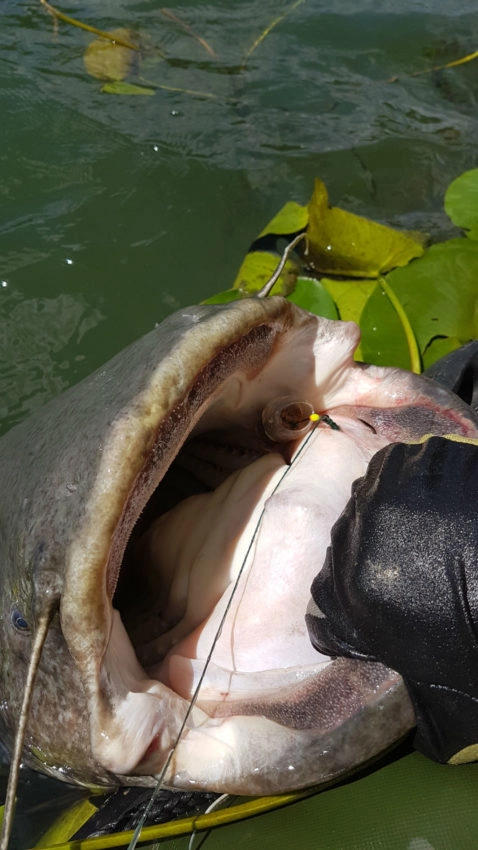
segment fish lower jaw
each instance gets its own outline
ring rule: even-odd
[[[315,652],[318,662],[299,668],[268,670],[257,673],[236,673],[211,665],[209,687],[200,691],[200,701],[191,709],[189,699],[177,694],[163,682],[149,677],[139,663],[118,612],[113,610],[113,624],[109,646],[102,665],[98,693],[90,702],[92,748],[94,756],[103,769],[119,777],[135,776],[142,777],[159,775],[172,749],[184,755],[185,763],[189,765],[189,753],[193,751],[196,767],[211,760],[213,751],[218,765],[225,764],[223,773],[215,769],[203,787],[220,789],[240,780],[229,778],[234,771],[229,763],[240,740],[243,726],[254,728],[256,721],[268,736],[274,730],[287,739],[288,729],[281,722],[281,711],[286,715],[293,708],[297,693],[310,686],[332,660]],[[179,664],[191,663],[193,677],[199,679],[204,662],[181,658]],[[172,764],[166,780],[182,786],[183,780],[173,780],[179,769]],[[194,783],[192,778],[185,781],[187,786]],[[183,778],[185,768],[179,771]]]

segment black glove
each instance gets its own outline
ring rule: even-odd
[[[354,483],[350,502],[334,526],[324,567],[312,584],[312,596],[318,610],[311,604],[307,618],[311,641],[323,653],[384,662],[403,676],[415,708],[417,720],[416,747],[435,760],[460,762],[478,759],[478,445],[434,436],[421,445],[393,444],[378,452],[372,459],[365,476]]]
[[[424,374],[435,381],[442,384],[455,393],[475,410],[478,410],[478,340],[474,340],[443,357],[426,370]]]

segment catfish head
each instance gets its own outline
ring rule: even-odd
[[[22,748],[25,763],[57,777],[86,784],[154,784],[161,773],[169,786],[251,794],[275,793],[332,780],[371,759],[402,737],[416,723],[412,705],[401,676],[381,663],[325,656],[312,647],[304,621],[312,582],[323,565],[331,529],[349,499],[352,483],[365,474],[372,456],[392,442],[416,442],[426,434],[478,436],[474,414],[458,398],[431,381],[403,371],[353,362],[360,332],[355,324],[317,318],[279,297],[183,309],[0,439],[0,557],[2,572],[0,715],[4,738]],[[24,718],[24,736],[17,735],[18,717]],[[27,681],[31,682],[31,700],[23,700]]]

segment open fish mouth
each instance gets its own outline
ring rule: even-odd
[[[392,441],[414,441],[428,434],[477,434],[466,405],[438,386],[403,371],[356,364],[352,358],[360,337],[355,324],[318,319],[280,298],[247,300],[223,307],[195,307],[178,313],[64,396],[49,413],[63,472],[49,470],[47,475],[62,479],[62,529],[57,546],[64,568],[59,621],[50,643],[74,670],[71,680],[82,691],[55,695],[50,681],[42,699],[57,700],[64,718],[75,701],[81,708],[74,733],[68,723],[61,746],[40,740],[32,719],[29,742],[51,773],[60,758],[71,765],[67,775],[85,781],[153,783],[174,749],[165,777],[167,785],[251,794],[284,791],[329,780],[353,769],[388,748],[414,725],[414,714],[401,678],[383,665],[322,656],[310,644],[305,621],[311,583],[323,564],[331,528],[348,501],[352,482],[364,474],[374,453]],[[80,412],[76,434],[64,433],[63,419],[73,403]],[[73,460],[71,439],[83,447]],[[45,681],[48,666],[42,658],[40,681]],[[41,713],[37,695],[33,715]]]

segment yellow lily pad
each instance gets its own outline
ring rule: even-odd
[[[409,235],[335,207],[330,206],[326,187],[321,180],[316,179],[313,194],[308,206],[309,214],[309,225],[308,229],[309,247],[308,259],[319,274],[359,278],[375,278],[394,268],[407,265],[412,259],[422,256],[425,248],[417,239]]]
[[[246,255],[237,275],[233,288],[238,290],[245,295],[252,295],[258,292],[271,278],[278,266],[280,259],[277,255],[266,252],[254,251]],[[288,259],[277,282],[274,286],[270,294],[287,296],[293,291],[299,270],[296,263],[292,259]]]
[[[376,280],[334,280],[327,278],[321,278],[321,282],[332,298],[336,305],[341,320],[346,321],[354,321],[359,324],[362,311],[364,307],[377,285]]]
[[[339,318],[344,321],[353,321],[360,325],[360,318],[365,305],[375,289],[378,285],[376,280],[359,280],[355,279],[351,280],[334,280],[322,277],[321,282],[332,298],[337,308]],[[354,360],[363,361],[362,347],[360,343],[354,354]]]
[[[108,81],[117,81],[122,80],[132,71],[138,56],[135,51],[114,40],[117,40],[134,44],[138,42],[138,35],[130,28],[118,28],[108,33],[111,41],[104,38],[96,39],[88,45],[83,57],[87,72],[92,76],[98,79]]]
[[[308,207],[300,205],[292,200],[286,203],[260,233],[258,238],[262,237],[269,234],[282,235],[291,235],[303,230],[307,227],[309,216]]]

